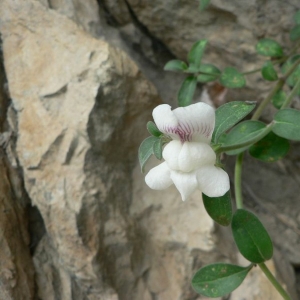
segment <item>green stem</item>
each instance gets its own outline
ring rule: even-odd
[[[283,109],[289,106],[291,102],[296,95],[299,91],[300,87],[300,78],[299,78],[296,84],[292,90],[289,95],[285,100],[282,106],[281,105],[281,109]]]
[[[226,152],[243,148],[247,147],[257,142],[267,135],[272,129],[274,127],[274,123],[271,123],[267,125],[265,129],[261,131],[261,133],[256,136],[252,139],[242,143],[226,146],[222,146],[218,148],[215,149],[216,153]]]
[[[288,77],[293,73],[299,64],[300,62],[300,58],[298,59],[297,59],[284,76],[280,79],[279,80],[268,96],[262,101],[255,112],[252,117],[252,120],[258,120],[262,113],[265,108],[271,100],[273,97],[283,86]]]
[[[258,69],[255,69],[241,73],[244,75],[247,75],[261,71],[261,68],[256,68]]]
[[[243,208],[242,188],[242,166],[244,154],[244,151],[237,156],[235,167],[234,182],[235,194],[235,198],[237,209],[239,209]]]
[[[283,288],[273,275],[265,264],[266,263],[259,263],[258,265],[261,269],[268,279],[273,285],[283,298],[283,299],[287,300],[291,300],[291,298],[288,294]]]

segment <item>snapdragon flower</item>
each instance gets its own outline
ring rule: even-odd
[[[215,113],[213,108],[205,103],[200,102],[186,107],[180,107],[172,111],[170,106],[166,104],[160,105],[153,110],[153,118],[158,128],[161,132],[172,140],[164,147],[162,155],[165,161],[149,171],[145,178],[146,184],[151,188],[157,190],[163,190],[174,184],[180,193],[183,201],[184,201],[197,189],[201,190],[204,194],[210,197],[219,197],[224,195],[230,188],[228,174],[222,169],[215,166],[216,160],[216,155],[210,145],[212,135],[215,123]]]

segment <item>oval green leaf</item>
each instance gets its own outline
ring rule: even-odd
[[[298,66],[292,74],[288,77],[287,82],[288,85],[293,87],[297,82],[300,77],[300,65],[298,65]],[[286,62],[282,67],[282,73],[285,74],[287,73],[290,68],[300,57],[300,55],[295,55],[286,61]]]
[[[285,138],[289,140],[300,141],[300,111],[293,109],[289,108],[278,111],[275,115],[274,118],[275,124],[272,130],[276,134],[281,137]]]
[[[178,93],[178,105],[182,107],[190,105],[192,102],[196,87],[197,83],[197,79],[196,77],[191,75],[192,76],[188,76],[183,82]]]
[[[267,39],[262,39],[257,43],[256,48],[257,53],[264,56],[275,57],[279,57],[283,56],[283,52],[282,48],[279,43],[278,44],[275,40],[269,39],[265,38]]]
[[[203,83],[210,82],[216,80],[217,80],[221,73],[221,71],[215,66],[211,64],[201,64],[199,70],[199,72],[208,73],[206,74],[199,74],[197,78],[198,81]]]
[[[240,252],[245,258],[254,263],[261,263],[272,258],[273,252],[273,247],[272,242],[269,235],[263,225],[256,216],[252,213],[246,210],[242,209],[238,209],[233,216],[232,223],[232,230],[234,239],[237,246]]]
[[[291,41],[295,41],[299,39],[300,37],[300,25],[296,25],[295,28],[294,26],[290,32],[290,39]]]
[[[278,79],[277,73],[271,61],[266,61],[261,70],[261,73],[264,79],[270,81],[274,81]]]
[[[159,131],[159,130],[154,122],[150,121],[147,124],[147,129],[150,134],[156,137],[158,137],[162,135],[163,135],[163,133]]]
[[[188,67],[186,63],[180,60],[172,60],[170,61],[165,65],[164,70],[169,71],[180,71],[182,72],[188,69]]]
[[[229,190],[226,194],[220,197],[208,197],[207,195],[203,194],[202,195],[204,205],[207,212],[212,219],[219,224],[223,226],[229,226],[231,222],[232,218],[232,208],[230,192]]]
[[[253,143],[257,142],[256,138],[262,134],[265,130],[267,126],[263,123],[259,121],[254,121],[250,120],[248,121],[244,121],[240,123],[236,126],[228,133],[224,142],[221,147],[234,147],[240,145],[240,144],[249,143],[249,145],[238,149],[227,151],[226,150],[226,154],[231,155],[235,155],[240,153],[244,151],[250,147],[251,145],[251,141],[253,141]]]
[[[207,43],[207,40],[199,40],[193,45],[188,55],[188,61],[190,65],[198,69],[199,69],[202,57]]]
[[[288,153],[290,146],[290,145],[289,141],[283,138],[278,136],[272,132],[271,132],[267,135],[261,140],[253,145],[249,148],[249,152],[251,156],[259,160],[266,162],[274,162],[281,159]]]
[[[240,88],[244,86],[245,86],[246,82],[244,77],[243,74],[239,73],[235,68],[231,67],[228,67],[224,69],[219,80],[222,85],[229,88]]]
[[[161,138],[159,139],[158,139],[154,142],[153,147],[153,153],[157,159],[161,160],[162,158],[162,147],[163,143]]]
[[[208,5],[209,5],[210,1],[211,0],[199,0],[199,7],[200,11],[201,11],[205,10]]]
[[[282,90],[279,91],[273,96],[271,100],[273,105],[274,105],[275,108],[280,109],[284,102],[286,98],[286,93]]]
[[[192,286],[196,292],[205,296],[213,298],[224,296],[230,293],[238,287],[243,281],[252,267],[252,265],[246,267],[242,267],[235,265],[224,263],[217,263],[215,264],[207,265],[200,269],[196,272],[192,279]]]
[[[212,140],[215,143],[217,143],[220,136],[225,132],[236,124],[251,112],[255,108],[256,104],[255,102],[232,101],[221,106],[216,110],[215,128],[213,133]]]
[[[141,167],[141,171],[144,172],[144,168],[146,163],[149,159],[153,153],[153,147],[154,143],[159,139],[156,137],[153,136],[146,138],[141,144],[138,151],[139,162]]]

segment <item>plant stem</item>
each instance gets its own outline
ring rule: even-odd
[[[234,182],[235,194],[235,198],[237,209],[239,209],[243,208],[242,188],[242,166],[244,154],[244,152],[243,152],[238,155],[237,156],[235,167]]]
[[[291,298],[288,294],[283,288],[273,275],[265,264],[266,263],[259,263],[258,265],[261,269],[268,279],[273,285],[283,298],[283,299],[287,300],[291,300]]]
[[[276,93],[281,89],[287,79],[295,70],[299,64],[300,62],[300,58],[298,59],[297,59],[284,76],[280,79],[279,80],[275,86],[269,94],[260,104],[255,112],[252,117],[252,120],[258,120],[262,113],[265,108],[271,100]]]
[[[272,129],[274,125],[274,123],[272,122],[266,126],[264,130],[260,130],[262,131],[256,136],[250,140],[247,141],[242,143],[226,146],[226,145],[215,149],[216,154],[217,153],[226,152],[243,148],[247,147],[257,142],[267,135]]]
[[[296,84],[289,95],[285,100],[282,106],[281,105],[281,109],[283,109],[289,106],[289,105],[295,96],[298,92],[300,88],[300,78],[299,78]]]

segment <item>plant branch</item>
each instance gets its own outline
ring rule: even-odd
[[[281,107],[281,109],[283,109],[289,106],[291,102],[296,95],[299,91],[300,87],[300,78],[299,78],[296,84],[288,96],[285,100]]]
[[[265,108],[277,92],[282,88],[285,83],[287,79],[295,70],[300,63],[300,58],[298,59],[297,59],[287,72],[282,78],[278,80],[277,84],[275,86],[269,94],[260,104],[255,112],[252,117],[252,120],[258,120],[262,113]]]
[[[261,269],[268,279],[280,294],[283,298],[283,299],[287,300],[291,300],[291,298],[288,294],[283,288],[265,264],[266,263],[259,263],[258,265]]]
[[[243,208],[242,186],[242,166],[244,154],[244,151],[237,156],[235,167],[234,179],[235,197],[235,198],[237,209],[239,209]]]
[[[272,129],[274,125],[274,124],[272,121],[271,123],[267,125],[265,129],[259,134],[252,139],[242,143],[226,146],[222,146],[218,148],[215,149],[216,153],[226,152],[243,148],[250,146],[255,143],[257,142],[267,135]]]

